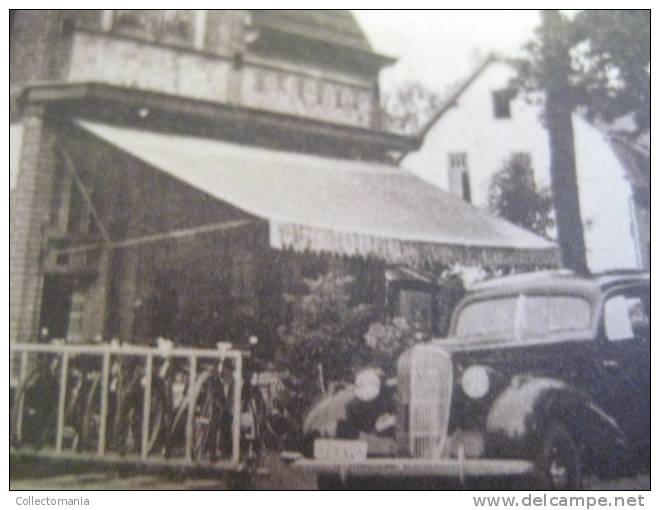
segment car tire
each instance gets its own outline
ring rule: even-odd
[[[536,462],[537,469],[541,477],[543,488],[549,490],[578,490],[583,488],[583,468],[578,441],[566,426],[559,422],[553,422],[546,429],[541,439],[539,452]]]

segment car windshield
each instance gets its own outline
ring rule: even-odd
[[[467,305],[461,310],[456,322],[454,336],[462,339],[489,340],[523,338],[537,338],[556,333],[583,331],[589,328],[591,319],[590,306],[585,299],[574,296],[519,296],[476,301]]]

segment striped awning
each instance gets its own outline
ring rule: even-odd
[[[271,247],[299,251],[329,252],[342,255],[375,256],[390,263],[405,264],[415,267],[425,262],[530,265],[557,265],[558,257],[556,247],[546,240],[473,207],[454,196],[424,182],[403,168],[371,162],[349,161],[240,145],[212,139],[159,133],[83,121],[76,121],[82,128],[122,151],[193,187],[205,192],[252,215],[268,221]]]

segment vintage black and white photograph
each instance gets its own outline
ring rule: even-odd
[[[356,490],[651,490],[650,216],[651,10],[399,11],[329,10],[9,10],[9,344],[9,487],[13,490]]]

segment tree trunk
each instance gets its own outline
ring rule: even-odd
[[[557,11],[542,11],[542,27],[545,86],[545,120],[549,135],[550,149],[550,170],[552,193],[554,202],[559,245],[562,265],[581,274],[588,274],[583,229],[580,212],[575,160],[574,139],[572,120],[572,104],[569,80],[570,65],[569,44],[565,27],[565,22]]]

